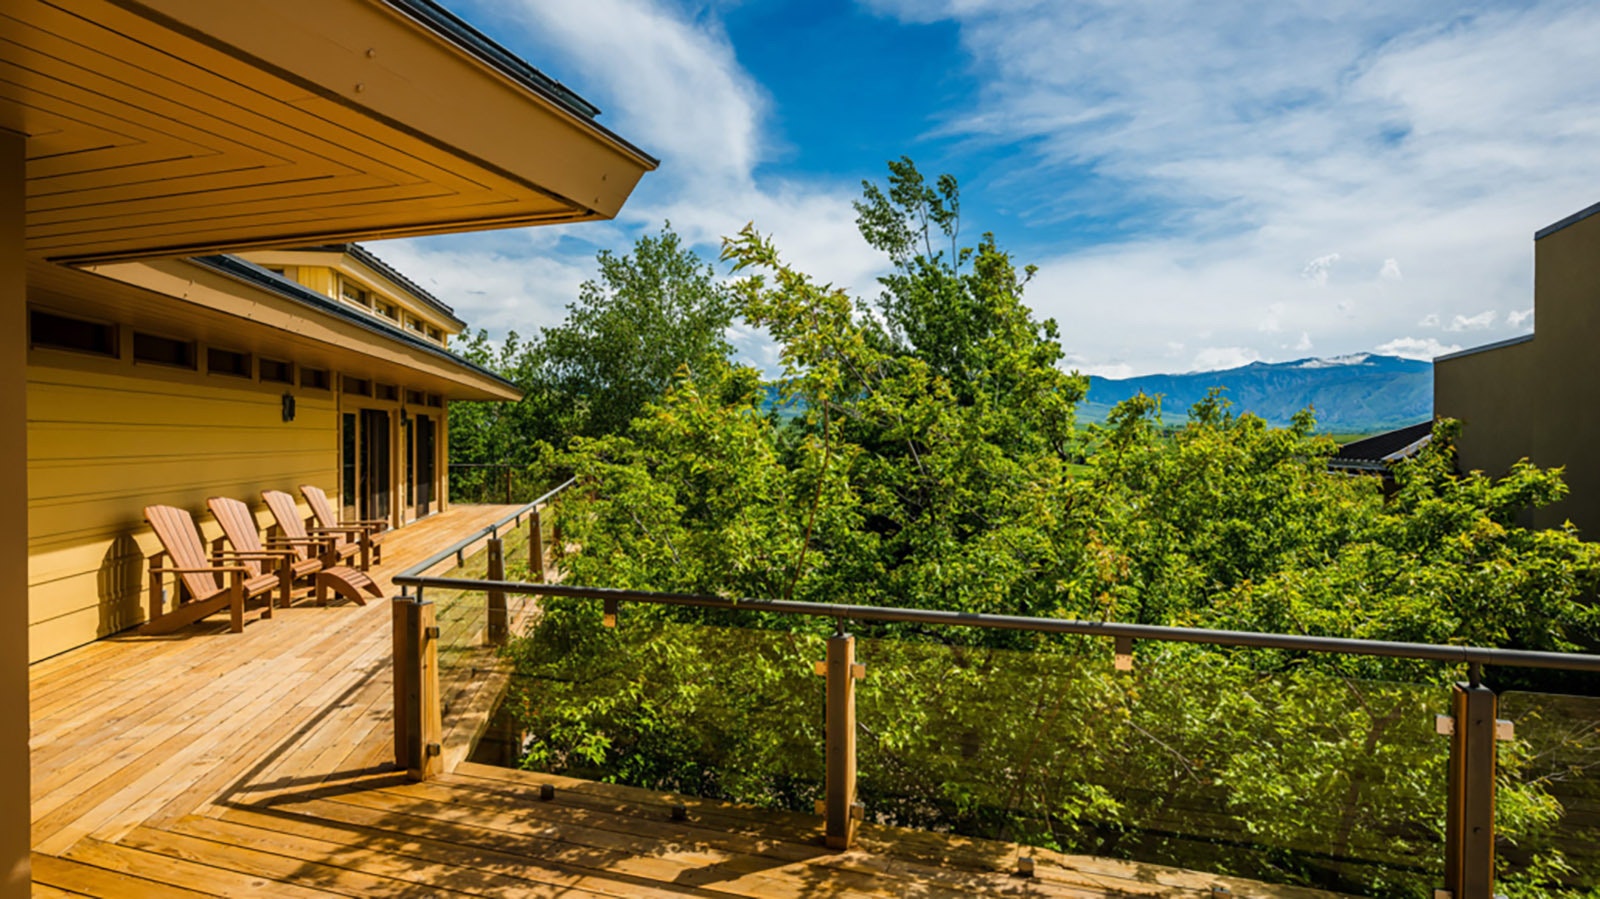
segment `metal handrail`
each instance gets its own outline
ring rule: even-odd
[[[534,513],[539,506],[546,504],[559,494],[573,485],[576,479],[569,479],[531,502],[519,507],[491,524],[395,575],[392,582],[400,586],[409,586],[426,571],[453,557],[459,559],[465,549],[481,540],[498,536],[500,529],[513,522],[520,523],[522,517]]]
[[[424,576],[410,570],[392,578],[396,585],[419,588],[438,587],[462,591],[486,591],[602,600],[608,607],[625,602],[758,612],[842,620],[927,624],[1214,645],[1399,658],[1456,663],[1557,669],[1600,673],[1600,655],[1328,637],[959,612],[910,608],[851,605],[783,600],[735,599],[712,595],[646,591],[563,584],[550,584]]]

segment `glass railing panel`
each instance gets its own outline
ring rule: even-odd
[[[676,622],[671,609],[626,606],[617,629],[602,627],[599,603],[546,599],[540,616],[529,619],[505,650],[515,670],[499,712],[473,758],[479,762],[809,813],[822,796],[823,764],[820,740],[824,696],[812,665],[824,655],[823,641],[819,637],[766,630]]]
[[[951,646],[917,640],[858,639],[857,658],[867,669],[857,688],[859,797],[871,822],[1376,896],[1429,896],[1441,883],[1449,741],[1436,732],[1434,716],[1448,711],[1448,686],[1378,681],[1345,676],[1319,660],[1267,658],[1178,646],[1142,647],[1132,672],[1116,672],[1101,643],[1038,643],[1036,649]],[[693,623],[699,612],[624,604],[618,629],[602,628],[599,602],[549,599],[541,616],[525,618],[505,653],[515,670],[498,716],[478,746],[477,761],[810,813],[822,794],[825,685],[813,666],[826,655],[824,635]]]
[[[485,672],[498,665],[496,648],[488,644],[486,638],[489,621],[487,597],[481,590],[456,590],[430,586],[423,591],[423,597],[434,604],[439,633],[438,653],[442,712],[446,722],[467,703],[475,700],[476,690]],[[528,567],[529,526],[525,520],[520,527],[507,527],[500,532],[508,580],[523,580]],[[442,564],[436,573],[439,577],[468,579],[488,577],[489,553],[486,541],[480,541],[463,552],[463,562],[446,569]],[[514,622],[524,617],[535,601],[530,596],[507,595],[508,617]]]
[[[1507,691],[1500,696],[1499,718],[1513,722],[1514,740],[1499,744],[1500,787],[1496,813],[1497,846],[1504,875],[1497,891],[1514,896],[1585,895],[1600,888],[1600,697],[1517,691]]]
[[[1428,895],[1440,883],[1448,743],[1434,732],[1434,716],[1447,708],[1447,687],[1354,680],[1299,665],[1269,675],[1245,666],[1247,658],[1180,647],[1144,656],[1130,673],[1115,673],[1108,656],[957,647],[863,639],[858,652],[868,671],[858,696],[860,791],[868,820],[1030,844],[1072,853],[1112,857],[1374,895]]]

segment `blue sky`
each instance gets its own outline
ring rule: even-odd
[[[867,296],[884,264],[858,239],[850,206],[863,178],[881,178],[886,158],[910,154],[926,173],[953,172],[963,184],[963,234],[995,231],[1002,247],[1041,267],[1027,300],[1060,323],[1069,366],[1111,377],[1380,350],[1419,358],[1532,330],[1532,231],[1600,200],[1600,66],[1600,6],[1590,3],[1287,2],[1050,2],[1046,0],[756,0],[692,3],[679,0],[453,0],[455,12],[603,108],[602,122],[661,158],[615,222],[389,242],[374,248],[494,335],[557,324],[600,248],[622,249],[666,220],[711,258],[721,237],[754,220],[801,268]],[[764,363],[770,350],[759,334],[735,334],[747,359]]]

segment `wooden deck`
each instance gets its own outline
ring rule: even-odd
[[[1200,896],[1225,887],[1235,896],[1313,897],[1325,894],[1159,867],[1022,850],[1015,846],[877,826],[864,826],[858,848],[841,854],[821,848],[819,819],[461,762],[504,677],[491,654],[471,647],[480,621],[467,607],[440,609],[447,653],[445,777],[412,785],[391,768],[390,609],[382,600],[368,605],[297,606],[263,622],[250,614],[244,634],[228,634],[225,615],[164,638],[114,637],[35,664],[32,669],[32,807],[35,896],[262,897],[499,895],[583,897],[716,896]],[[388,590],[388,576],[504,514],[505,506],[457,507],[391,535],[375,577]],[[1020,851],[1037,856],[1035,878],[1012,875]],[[687,807],[687,821],[672,821],[672,805]],[[539,799],[544,783],[557,788],[552,801]]]

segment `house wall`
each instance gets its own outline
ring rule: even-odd
[[[1594,336],[1600,333],[1600,215],[1593,215],[1544,234],[1535,241],[1535,279],[1536,339],[1435,362],[1435,413],[1464,421],[1458,456],[1461,469],[1502,475],[1515,460],[1526,457],[1542,467],[1562,467],[1570,491],[1568,500],[1534,512],[1532,524],[1551,528],[1570,520],[1588,540],[1600,538],[1600,416],[1600,359],[1594,351]]]
[[[1536,512],[1534,521],[1541,526],[1557,526],[1569,518],[1589,540],[1600,538],[1600,426],[1600,362],[1595,353],[1595,336],[1600,333],[1600,216],[1591,216],[1548,234],[1535,242],[1535,302],[1539,351],[1530,379],[1530,399],[1539,423],[1533,434],[1532,458],[1543,465],[1563,465],[1570,492],[1568,500]]]
[[[1434,369],[1435,412],[1438,416],[1458,419],[1463,425],[1458,450],[1458,464],[1462,471],[1481,471],[1496,476],[1504,474],[1514,462],[1531,454],[1535,402],[1530,396],[1536,340],[1477,353],[1437,360]]]
[[[176,505],[193,511],[207,541],[221,533],[204,506],[209,495],[232,496],[260,507],[260,490],[272,488],[298,494],[298,484],[315,483],[332,493],[338,490],[336,402],[333,393],[298,390],[294,422],[282,422],[281,386],[129,362],[82,356],[67,351],[34,349],[28,366],[29,658],[37,660],[142,622],[147,606],[146,559],[160,548],[142,517],[146,504]],[[263,528],[271,523],[270,513],[257,509]]]

